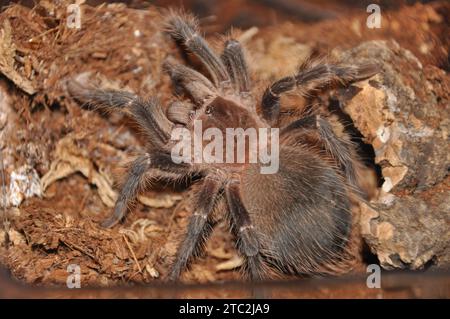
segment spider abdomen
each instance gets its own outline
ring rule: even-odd
[[[241,190],[243,200],[251,218],[256,231],[260,235],[261,254],[267,262],[282,272],[290,274],[308,274],[323,273],[340,261],[345,254],[345,250],[350,234],[352,221],[349,201],[344,182],[337,172],[318,156],[303,148],[281,147],[280,152],[280,165],[278,173],[271,175],[261,175],[252,167],[243,173]]]

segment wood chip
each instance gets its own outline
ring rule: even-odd
[[[244,262],[242,257],[236,255],[232,258],[224,262],[217,264],[215,268],[218,271],[232,270],[237,268],[243,265],[243,261]]]

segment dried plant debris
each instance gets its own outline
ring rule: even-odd
[[[156,198],[151,198],[147,196],[142,195],[138,196],[138,200],[143,204],[150,207],[159,208],[170,208],[177,204],[175,203],[183,198],[179,195],[168,194],[164,194],[162,195],[161,195]]]
[[[217,264],[215,268],[219,271],[236,269],[242,266],[244,261],[243,261],[242,257],[236,255],[231,258],[231,259],[221,263]]]
[[[49,170],[41,179],[42,190],[45,191],[53,183],[58,180],[69,176],[77,172],[80,173],[88,179],[89,183],[96,186],[99,195],[103,203],[108,207],[113,207],[117,197],[117,193],[113,189],[113,178],[107,166],[103,167],[101,162],[94,162],[90,160],[89,149],[79,148],[80,143],[86,139],[86,133],[76,137],[72,134],[68,134],[57,143],[52,162]],[[181,199],[181,195],[164,194],[155,199],[144,195],[139,196],[138,200],[146,206],[157,208],[169,208],[175,205],[176,201]],[[95,143],[96,149],[105,153],[110,158],[125,158],[123,153],[107,144],[99,143]]]
[[[26,78],[21,75],[16,69],[15,63],[16,53],[16,49],[15,45],[12,40],[12,28],[9,20],[4,18],[3,25],[0,31],[0,71],[20,88],[29,94],[34,94],[36,90],[31,82]]]
[[[29,198],[35,196],[42,196],[42,190],[39,177],[35,169],[26,165],[25,165],[12,172],[10,177],[9,198],[7,198],[7,207],[9,203],[14,206],[19,206],[25,198]]]
[[[0,262],[8,267],[16,278],[28,283],[44,285],[65,285],[70,264],[80,265],[82,285],[104,286],[165,280],[180,240],[192,213],[189,199],[184,192],[166,187],[150,190],[142,194],[124,222],[109,230],[99,227],[100,222],[111,213],[122,174],[119,168],[143,148],[142,140],[131,122],[120,114],[103,114],[81,106],[67,94],[66,81],[85,75],[100,87],[126,90],[146,97],[155,96],[168,106],[173,89],[161,66],[166,58],[181,55],[162,32],[160,13],[154,8],[135,10],[116,3],[92,7],[80,1],[83,16],[80,30],[67,25],[69,1],[39,1],[33,9],[13,3],[0,13],[0,121],[0,146],[5,174],[8,226],[0,229]],[[446,64],[450,45],[444,35],[450,32],[446,19],[450,14],[450,6],[444,0],[429,4],[418,4],[387,13],[383,16],[383,29],[365,29],[366,13],[354,14],[343,19],[304,24],[280,21],[276,26],[252,28],[236,33],[247,48],[248,59],[260,61],[252,71],[263,83],[291,74],[304,58],[312,54],[328,54],[345,59],[374,59],[383,64],[383,72],[372,79],[353,86],[346,90],[332,92],[331,100],[339,102],[366,143],[375,149],[374,161],[381,171],[380,186],[373,190],[371,206],[362,207],[360,222],[362,237],[385,268],[421,268],[430,263],[445,267],[450,264],[448,237],[449,185],[448,168],[449,78]],[[213,233],[204,253],[180,279],[185,282],[214,282],[241,278],[241,260],[235,249],[233,239],[225,225],[219,224]],[[294,114],[305,102],[297,95],[283,101],[282,115]],[[205,22],[206,30],[217,30],[218,26]]]
[[[49,171],[42,178],[42,189],[45,191],[47,187],[57,180],[68,176],[76,172],[82,173],[85,177],[89,179],[89,182],[97,187],[101,199],[106,206],[113,207],[117,196],[116,192],[112,188],[112,179],[101,166],[97,169],[94,164],[90,159],[86,149],[80,148],[77,146],[75,138],[73,135],[69,134],[60,140],[56,146],[53,163],[52,161]],[[107,150],[111,149],[106,145],[97,144],[96,146],[99,147],[104,146]]]

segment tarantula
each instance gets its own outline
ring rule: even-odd
[[[182,64],[167,59],[164,66],[177,89],[182,90],[190,98],[170,103],[166,113],[156,99],[144,100],[133,94],[115,90],[88,89],[80,84],[70,84],[70,90],[73,95],[94,105],[123,110],[136,121],[148,138],[148,150],[132,162],[111,216],[102,225],[111,228],[124,217],[129,203],[135,199],[145,181],[160,179],[178,180],[192,176],[200,176],[199,189],[195,195],[194,206],[186,234],[178,249],[175,261],[169,274],[169,279],[176,280],[194,256],[200,253],[214,224],[217,210],[230,224],[230,229],[237,239],[237,246],[245,261],[246,274],[253,280],[260,280],[279,274],[320,274],[329,272],[344,259],[352,228],[351,196],[358,188],[357,159],[354,145],[327,112],[319,109],[280,127],[280,97],[285,93],[295,91],[308,98],[333,85],[343,85],[369,78],[378,72],[375,64],[353,65],[305,62],[294,76],[285,77],[268,86],[260,99],[256,99],[257,88],[253,87],[241,44],[230,36],[225,42],[222,54],[218,56],[200,34],[197,21],[191,15],[171,12],[167,17],[166,32],[200,61],[209,73],[209,77]],[[279,170],[273,174],[260,174],[261,163],[202,163],[174,161],[171,152],[174,143],[171,139],[172,129],[181,127],[193,132],[195,120],[203,122],[203,130],[214,127],[226,134],[226,128],[279,128]]]

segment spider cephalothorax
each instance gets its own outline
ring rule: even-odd
[[[312,96],[321,90],[337,84],[343,85],[371,77],[377,72],[373,65],[360,66],[310,62],[302,65],[296,75],[280,79],[267,88],[262,97],[254,96],[258,90],[252,84],[240,42],[233,39],[226,40],[222,54],[218,56],[200,35],[195,18],[173,12],[168,15],[166,31],[180,44],[197,57],[209,71],[209,78],[188,67],[170,60],[165,61],[165,68],[177,89],[185,92],[190,101],[179,100],[171,104],[165,113],[156,99],[143,100],[133,94],[111,90],[91,90],[76,84],[68,86],[73,94],[96,105],[121,109],[135,119],[148,138],[147,153],[140,156],[132,163],[111,216],[103,225],[110,228],[124,217],[129,202],[134,200],[144,181],[162,178],[177,180],[195,175],[201,177],[199,190],[195,197],[192,214],[185,237],[180,246],[169,279],[177,279],[194,255],[199,253],[210,232],[217,211],[228,219],[230,228],[237,238],[238,248],[245,260],[245,268],[252,279],[259,280],[277,274],[314,274],[328,272],[337,266],[344,258],[351,231],[350,193],[358,188],[357,165],[354,146],[343,133],[337,133],[326,112],[318,110],[280,127],[280,95],[294,90],[305,96]],[[261,163],[200,163],[193,161],[175,161],[172,152],[175,142],[171,138],[171,132],[178,127],[193,133],[195,121],[203,123],[202,133],[209,128],[216,128],[226,136],[226,128],[279,128],[279,162],[277,172],[270,174],[261,173]]]

